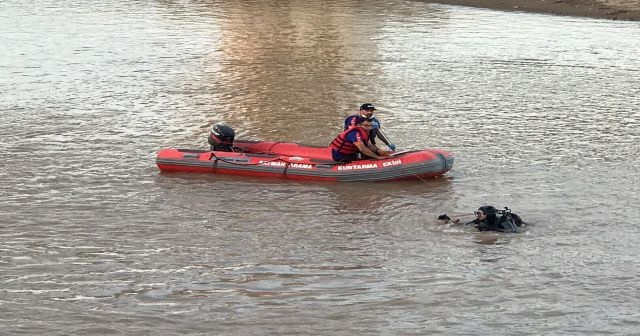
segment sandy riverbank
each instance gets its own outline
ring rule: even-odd
[[[523,11],[561,15],[590,17],[623,20],[640,20],[640,0],[425,0],[428,2],[484,8],[515,11]]]

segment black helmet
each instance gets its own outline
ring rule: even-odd
[[[495,207],[488,205],[486,206],[480,206],[482,207],[478,208],[478,211],[481,211],[487,215],[494,215],[497,213],[497,209]]]
[[[224,123],[216,123],[213,127],[208,140],[209,144],[213,146],[221,144],[227,144],[229,145],[233,143],[235,136],[235,131],[231,127]]]

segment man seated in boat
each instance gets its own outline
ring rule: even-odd
[[[330,145],[332,152],[332,157],[334,161],[343,162],[348,162],[363,159],[384,159],[390,156],[388,152],[381,150],[374,144],[369,141],[369,132],[373,126],[373,120],[357,116],[354,122],[354,126],[341,133],[332,141]]]
[[[377,137],[385,143],[390,150],[395,151],[396,147],[393,143],[392,144],[383,132],[382,132],[379,120],[373,116],[376,109],[372,103],[366,103],[361,105],[359,110],[359,114],[350,115],[345,119],[344,124],[344,130],[354,126],[355,124],[356,117],[360,116],[361,117],[371,119],[373,126],[369,132],[369,138],[371,143],[375,145],[376,143],[375,139]]]
[[[474,211],[475,219],[465,224],[468,225],[472,224],[480,231],[491,231],[515,233],[520,232],[519,228],[523,227],[525,224],[519,215],[512,213],[508,207],[505,207],[504,210],[499,210],[488,204],[477,209],[479,210]],[[461,220],[457,219],[452,219],[446,214],[442,214],[437,218],[447,223],[450,221],[457,223]]]

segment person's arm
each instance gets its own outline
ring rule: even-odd
[[[366,143],[367,146],[371,151],[380,156],[386,157],[390,157],[390,152],[385,151],[377,147],[375,144],[371,143]]]
[[[362,154],[371,157],[378,159],[384,159],[384,157],[379,155],[378,154],[373,152],[370,148],[361,141],[356,141],[358,142],[354,142],[354,144]]]
[[[387,145],[387,147],[393,151],[395,151],[396,147],[393,143],[392,144],[388,138],[381,129],[381,124],[379,120],[378,120],[374,117],[373,119],[375,134],[381,139],[383,143]]]
[[[391,150],[395,151],[396,147],[395,145],[390,142],[390,141],[384,133],[379,127],[377,130],[377,137],[385,143]]]

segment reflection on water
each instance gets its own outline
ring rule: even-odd
[[[327,144],[340,129],[340,120],[350,113],[355,113],[358,105],[366,101],[377,101],[382,93],[377,83],[383,75],[381,67],[387,61],[379,49],[384,36],[384,23],[398,16],[402,20],[411,19],[412,11],[404,7],[389,9],[382,14],[374,7],[359,8],[352,3],[326,3],[287,7],[258,5],[239,9],[233,4],[223,4],[221,10],[232,13],[219,22],[222,30],[220,53],[216,56],[223,70],[212,74],[208,79],[222,84],[215,86],[216,94],[225,105],[217,106],[213,118],[226,120],[248,136],[253,136],[309,142],[321,145]],[[441,10],[427,9],[427,19],[436,15]]]
[[[322,2],[230,1],[82,2],[35,0],[1,2],[2,42],[0,124],[3,167],[0,172],[2,234],[0,242],[1,324],[6,334],[79,334],[132,333],[256,335],[271,334],[396,334],[436,332],[466,334],[634,334],[636,324],[637,243],[633,206],[638,203],[639,86],[636,80],[640,66],[637,23],[498,12],[405,1],[326,1]],[[169,146],[204,148],[211,123],[224,119],[243,137],[326,145],[340,130],[342,120],[364,102],[373,102],[390,139],[401,149],[436,147],[454,152],[457,162],[446,178],[414,182],[333,184],[187,174],[160,174],[152,161],[158,149]],[[482,205],[509,206],[531,224],[521,236],[478,232],[469,226],[437,224],[439,213],[467,214]]]

